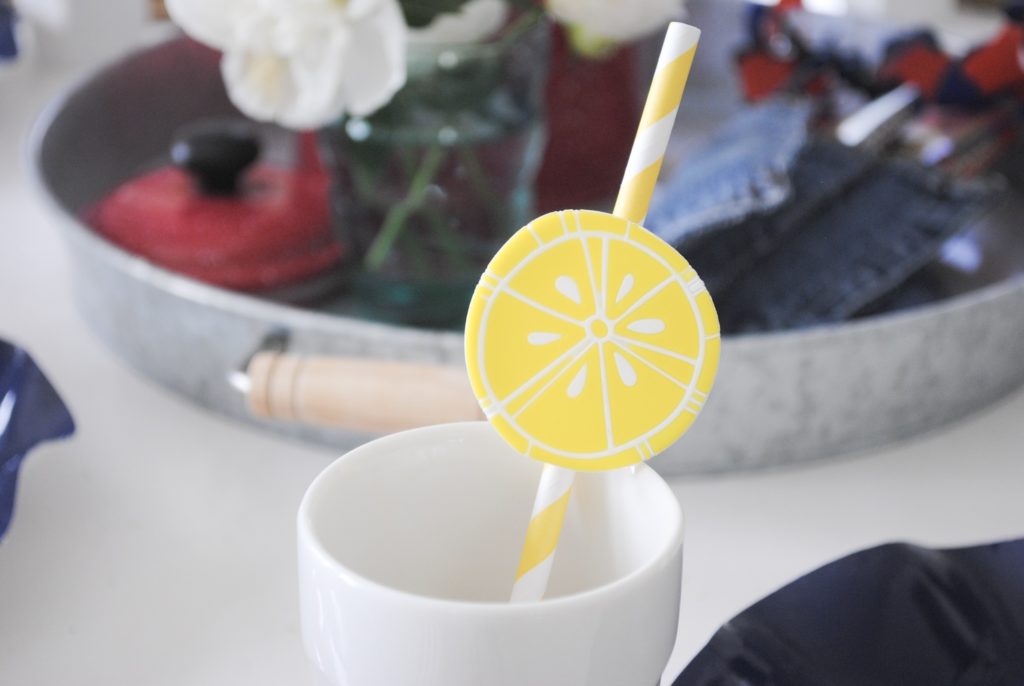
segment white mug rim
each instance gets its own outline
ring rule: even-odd
[[[343,460],[366,459],[365,455],[383,446],[430,438],[432,434],[451,435],[468,432],[494,431],[486,421],[470,421],[428,426],[395,433],[367,442],[338,457],[319,473],[307,489],[300,504],[297,521],[299,548],[309,550],[326,566],[334,571],[346,585],[379,595],[387,599],[433,608],[486,613],[501,612],[511,614],[536,612],[541,607],[552,611],[566,609],[593,602],[609,594],[617,594],[635,585],[641,584],[659,568],[668,563],[682,546],[684,533],[684,518],[678,500],[665,480],[647,464],[637,464],[636,468],[648,474],[675,505],[676,518],[671,522],[673,529],[665,543],[654,557],[635,570],[606,584],[566,595],[537,602],[515,603],[504,601],[476,601],[435,597],[414,593],[383,584],[358,573],[343,564],[327,551],[313,532],[310,510],[317,490]]]

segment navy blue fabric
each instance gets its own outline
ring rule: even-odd
[[[895,543],[862,551],[826,565],[756,603],[723,626],[676,680],[674,686],[1014,686],[1024,685],[1024,544],[1024,540],[942,551]]]
[[[14,26],[16,19],[13,8],[2,0],[0,0],[0,60],[15,58],[18,53],[14,32]]]
[[[40,442],[70,435],[74,430],[74,423],[68,410],[52,386],[28,354],[20,348],[0,339],[0,539],[6,533],[13,515],[18,470],[25,455]]]
[[[952,63],[938,85],[938,89],[935,97],[936,101],[946,104],[954,104],[977,108],[989,100],[978,87],[964,71],[962,64]]]

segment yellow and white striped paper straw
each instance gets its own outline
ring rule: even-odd
[[[673,126],[693,61],[700,35],[699,29],[676,21],[670,25],[661,51],[648,96],[617,198],[613,214],[639,224],[644,222],[663,161]]]
[[[575,471],[546,463],[543,469],[511,598],[512,603],[542,599],[546,591],[556,549],[575,476]]]
[[[699,40],[700,32],[698,28],[674,21],[668,29],[614,209],[614,215],[642,224],[646,216]],[[545,463],[542,473],[511,597],[512,602],[540,601],[545,596],[557,546],[575,478],[575,471]]]

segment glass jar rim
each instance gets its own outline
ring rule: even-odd
[[[513,16],[498,30],[483,39],[476,41],[453,43],[420,43],[409,41],[408,46],[407,61],[412,62],[436,62],[442,59],[442,55],[451,55],[460,61],[465,60],[487,59],[496,57],[523,39],[533,38],[550,30],[552,23],[548,15],[544,12],[525,11]]]

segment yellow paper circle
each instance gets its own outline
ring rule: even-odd
[[[502,437],[524,455],[575,470],[606,470],[641,462],[664,450],[688,429],[709,395],[719,359],[720,340],[718,320],[712,301],[699,276],[678,252],[645,228],[606,213],[580,210],[548,213],[518,231],[495,255],[474,292],[467,317],[465,347],[469,379],[483,411]]]

